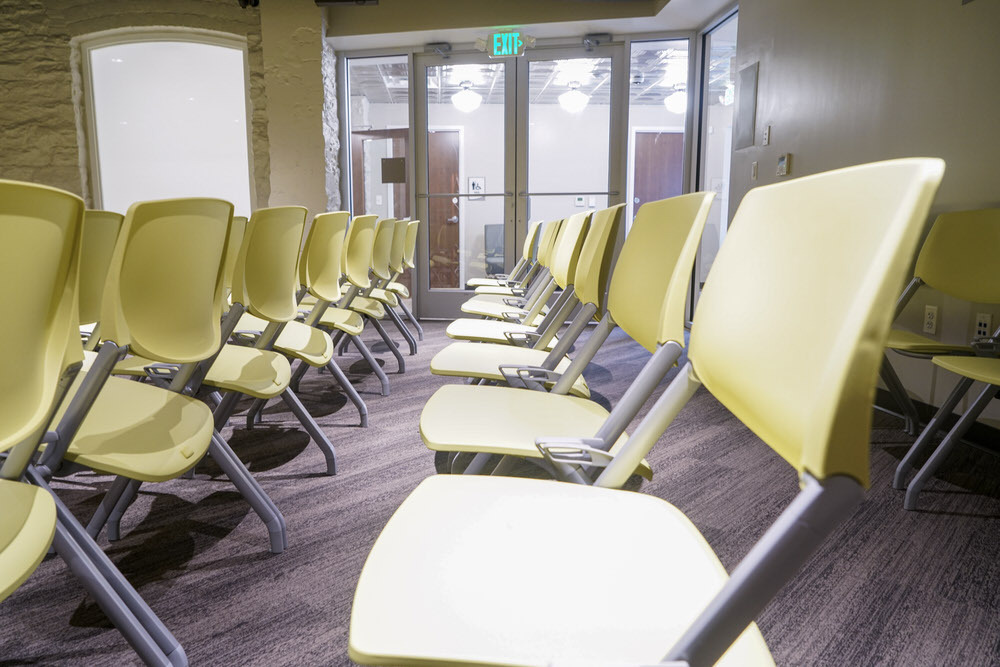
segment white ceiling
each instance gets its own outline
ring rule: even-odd
[[[520,26],[525,33],[539,39],[560,38],[577,38],[588,33],[608,32],[614,35],[641,33],[681,31],[693,31],[699,29],[734,5],[733,0],[671,0],[657,16],[651,17],[535,24]],[[371,35],[343,36],[329,38],[335,50],[346,51],[416,46],[432,42],[448,42],[454,45],[473,44],[477,38],[484,37],[489,33],[490,27],[476,28],[432,30]]]

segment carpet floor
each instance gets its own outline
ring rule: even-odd
[[[435,389],[451,380],[430,375],[428,360],[448,343],[443,323],[429,322],[417,356],[406,358],[407,372],[400,376],[385,347],[375,348],[390,375],[391,396],[380,397],[378,383],[355,354],[336,359],[360,389],[370,410],[370,427],[359,429],[357,413],[327,374],[308,373],[299,394],[337,448],[339,473],[326,477],[323,456],[279,401],[265,409],[265,424],[247,432],[240,418],[223,433],[285,515],[290,545],[284,554],[270,555],[265,527],[210,460],[199,465],[196,478],[144,485],[122,523],[122,540],[109,544],[102,534],[99,543],[184,646],[192,665],[347,665],[347,631],[354,587],[369,549],[393,511],[421,480],[434,473],[433,456],[421,443],[417,428],[421,408]],[[997,665],[1000,655],[1000,461],[977,450],[961,446],[922,495],[920,512],[904,512],[901,493],[890,488],[891,473],[911,441],[896,419],[878,414],[872,434],[872,487],[858,510],[760,616],[757,622],[779,665]],[[648,458],[656,476],[639,491],[669,500],[688,514],[731,570],[798,491],[794,471],[702,389],[678,416]],[[0,665],[50,664],[95,665],[137,664],[139,660],[58,558],[49,558],[0,608]],[[617,331],[585,373],[597,400],[607,407],[616,400],[650,355]],[[82,521],[86,523],[112,478],[79,472],[52,485]]]

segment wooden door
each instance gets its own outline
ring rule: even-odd
[[[427,222],[429,245],[429,283],[431,288],[460,289],[459,250],[459,211],[458,198],[451,196],[430,196],[429,201],[429,218]],[[459,193],[459,157],[460,143],[459,132],[455,130],[430,130],[428,134],[428,192],[432,195],[439,193]]]
[[[683,132],[636,131],[634,140],[633,207],[633,215],[643,203],[680,195],[683,191]]]

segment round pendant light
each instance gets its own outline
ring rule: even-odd
[[[590,97],[584,93],[578,90],[580,82],[574,81],[569,83],[570,90],[558,96],[558,101],[561,107],[566,111],[570,113],[579,113],[589,104]]]
[[[471,89],[472,81],[464,81],[460,84],[462,90],[452,95],[451,100],[454,106],[460,111],[467,113],[474,111],[482,104],[482,96]]]

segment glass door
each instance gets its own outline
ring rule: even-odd
[[[537,49],[529,52],[518,62],[518,127],[523,129],[518,143],[517,198],[518,221],[550,221],[564,218],[578,211],[602,208],[621,201],[621,180],[622,141],[613,140],[622,135],[624,79],[620,74],[621,45],[590,48]]]
[[[505,272],[513,266],[515,242],[513,155],[515,125],[513,111],[515,74],[513,63],[508,60],[489,60],[483,53],[444,57],[433,55],[417,55],[415,123],[417,146],[417,215],[423,222],[418,239],[418,303],[421,317],[456,317],[470,292],[465,289],[468,280]]]

